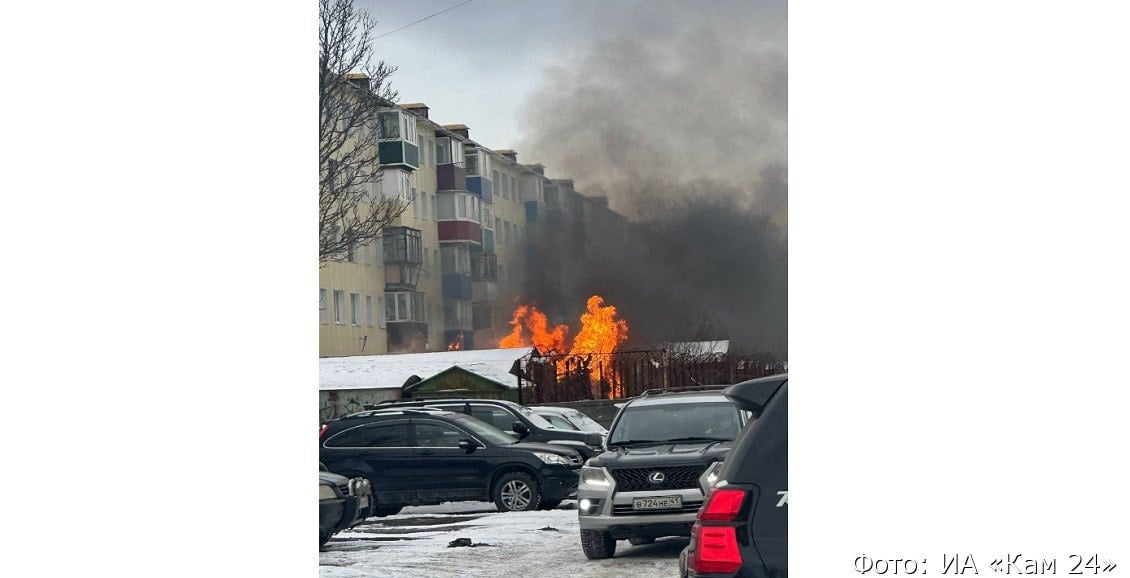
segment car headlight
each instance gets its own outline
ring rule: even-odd
[[[611,486],[611,482],[602,468],[595,468],[585,467],[581,469],[580,484],[604,488]]]
[[[332,486],[320,485],[320,499],[333,499],[337,498],[337,494]]]
[[[570,463],[568,459],[562,456],[556,454],[541,452],[533,452],[533,454],[546,464],[556,464],[568,466]]]

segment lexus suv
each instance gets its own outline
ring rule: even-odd
[[[430,408],[391,408],[357,413],[323,424],[320,434],[320,459],[332,472],[351,477],[363,477],[370,481],[375,501],[374,516],[397,514],[403,506],[437,504],[448,501],[494,501],[500,511],[523,511],[554,508],[564,499],[575,494],[582,457],[566,446],[523,442],[472,416]]]
[[[748,413],[731,404],[719,389],[680,392],[652,390],[625,403],[612,423],[604,452],[588,461],[582,470],[578,494],[579,525],[582,548],[588,559],[604,559],[614,555],[617,540],[627,539],[633,545],[649,543],[663,536],[690,536],[696,513],[703,502],[704,496],[716,480],[720,464],[747,419]]]

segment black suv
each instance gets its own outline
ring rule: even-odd
[[[697,516],[690,543],[679,558],[682,577],[712,576],[761,577],[788,577],[787,540],[787,503],[788,441],[787,374],[738,383],[723,392],[737,407],[759,416],[740,434],[719,473],[719,479]]]
[[[731,404],[721,393],[721,387],[696,391],[674,392],[650,391],[625,403],[612,423],[607,439],[605,452],[589,460],[582,470],[578,496],[579,525],[582,548],[588,559],[613,557],[617,540],[627,539],[633,544],[649,543],[662,536],[689,536],[698,510],[706,493],[716,480],[721,461],[746,422],[748,414]]]
[[[523,441],[555,444],[568,446],[578,451],[586,459],[594,456],[601,452],[602,437],[600,433],[588,432],[558,428],[528,408],[512,401],[468,398],[428,398],[423,399],[381,402],[374,406],[366,406],[366,409],[413,407],[432,407],[474,416],[504,431],[512,433]]]
[[[407,505],[437,504],[448,501],[493,501],[502,512],[553,508],[575,492],[582,460],[578,453],[564,446],[522,442],[472,416],[428,408],[396,408],[360,412],[323,424],[320,434],[320,459],[330,471],[351,477],[364,477],[370,480],[376,505],[374,515],[392,515]]]

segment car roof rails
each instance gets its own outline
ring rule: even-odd
[[[669,388],[657,388],[649,389],[641,393],[639,397],[648,397],[661,394],[672,393],[681,393],[701,391],[716,391],[724,389],[731,384],[722,384],[720,385],[709,385],[689,386]]]
[[[425,407],[417,408],[406,408],[388,407],[384,408],[367,410],[347,415],[340,419],[352,419],[369,417],[392,414],[397,412],[407,414],[432,415],[446,411],[436,408]]]

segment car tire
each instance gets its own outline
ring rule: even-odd
[[[543,501],[538,507],[539,510],[552,510],[558,507],[563,500],[549,500],[547,501]]]
[[[586,557],[591,560],[605,559],[613,557],[616,549],[616,541],[608,532],[604,532],[593,530],[580,530],[582,548]]]
[[[647,537],[632,537],[628,539],[628,540],[631,545],[636,546],[642,545],[653,544],[656,540],[655,538]]]
[[[540,503],[540,493],[537,482],[528,474],[521,472],[512,472],[502,476],[495,484],[492,494],[497,507],[501,511],[528,511],[537,509]]]

